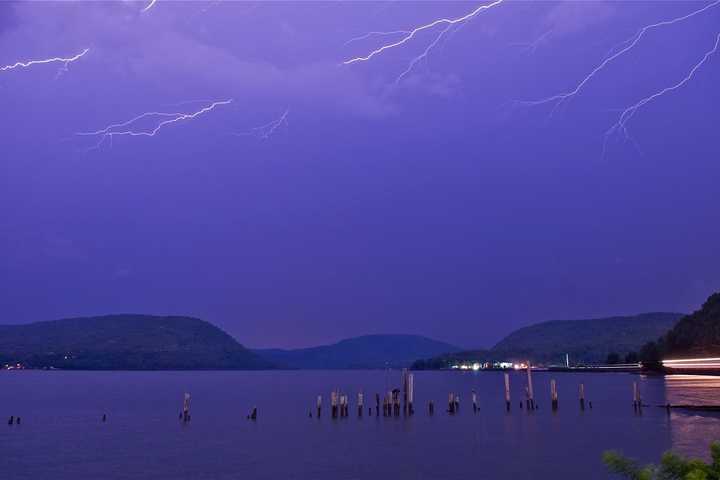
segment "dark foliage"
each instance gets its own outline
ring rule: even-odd
[[[664,454],[659,465],[651,465],[641,466],[633,460],[629,459],[614,451],[604,452],[603,460],[608,469],[612,473],[631,480],[720,480],[720,443],[714,443],[710,445],[711,457],[711,463],[706,463],[698,459],[689,459],[670,452]]]
[[[646,343],[639,352],[640,359],[647,368],[660,368],[660,363],[663,357],[674,356],[672,357],[713,356],[720,354],[720,293],[715,293],[709,297],[700,310],[684,317],[666,334],[657,340]]]
[[[621,363],[620,362],[620,355],[615,352],[611,352],[613,353],[609,353],[606,359],[606,363],[609,365],[613,365]]]

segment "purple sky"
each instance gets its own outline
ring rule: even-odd
[[[0,66],[22,60],[89,53],[60,74],[58,63],[0,72],[0,323],[18,323],[74,316],[124,312],[195,315],[217,324],[248,346],[305,346],[365,333],[418,333],[469,347],[488,346],[513,329],[536,321],[656,311],[691,311],[720,286],[720,142],[718,136],[720,93],[720,52],[708,60],[685,86],[641,108],[627,126],[638,147],[614,135],[603,158],[603,137],[625,107],[682,79],[712,46],[720,26],[720,6],[677,25],[648,32],[640,43],[588,83],[582,93],[553,112],[553,105],[519,106],[513,100],[534,100],[570,90],[616,46],[643,26],[700,9],[700,2],[508,2],[481,14],[446,37],[414,71],[395,86],[394,80],[433,39],[437,29],[367,62],[344,66],[342,60],[366,53],[397,36],[344,43],[369,31],[407,29],[441,17],[463,16],[480,2],[160,2],[143,14],[144,2],[1,2],[0,7]],[[74,135],[124,121],[148,111],[192,111],[204,106],[201,101],[230,99],[234,102],[192,120],[170,125],[153,137],[119,137],[87,152],[98,140]],[[267,139],[234,135],[275,120],[288,109],[288,122]],[[534,51],[522,45],[549,32]]]

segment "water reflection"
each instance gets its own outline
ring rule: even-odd
[[[693,412],[678,410],[672,410],[670,428],[673,450],[679,453],[709,459],[708,447],[711,442],[720,440],[720,414],[713,412]],[[673,404],[704,405],[720,405],[720,376],[692,375],[669,375],[664,378],[665,396],[667,402]]]

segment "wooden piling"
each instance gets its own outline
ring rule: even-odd
[[[393,412],[394,416],[400,416],[401,412],[401,407],[400,390],[395,388],[392,392],[392,398]]]
[[[358,408],[358,416],[362,418],[364,407],[364,396],[362,391],[360,391],[357,396]]]
[[[257,420],[257,408],[258,407],[254,406],[250,415],[250,420],[254,421]]]
[[[408,402],[409,404],[408,395],[408,381],[409,371],[407,368],[403,368],[401,372],[401,381],[403,398],[402,401],[402,409],[404,414],[407,415],[408,413]]]
[[[376,404],[376,416],[378,416],[379,418],[380,402],[380,397],[378,393],[375,394]]]
[[[316,417],[319,419],[321,417],[322,403],[322,396],[320,395],[317,396],[316,405]]]
[[[338,416],[338,395],[337,391],[332,391],[331,394],[331,417],[335,420]]]
[[[410,373],[408,376],[408,414],[413,416],[414,412],[414,374]]]
[[[509,373],[505,372],[504,375],[505,391],[505,395],[506,411],[509,412],[510,410],[510,404],[511,400],[510,393],[510,384]]]
[[[583,412],[585,409],[585,399],[584,384],[581,383],[579,386],[579,396],[580,408]]]
[[[637,412],[641,412],[642,407],[642,403],[640,391],[639,390],[637,381],[636,381],[634,382],[633,383],[633,406],[635,411]]]
[[[477,394],[475,390],[472,390],[472,396],[473,412],[476,413],[477,413],[478,409],[477,402]]]
[[[557,411],[558,407],[558,397],[556,380],[555,379],[551,379],[550,383],[551,391],[551,405],[552,411]]]
[[[190,409],[191,396],[190,393],[185,392],[184,395],[183,401],[182,418],[183,422],[187,422],[191,420]]]
[[[530,362],[528,360],[527,367],[527,375],[528,381],[527,390],[527,394],[528,410],[535,410],[534,394],[532,380],[532,371]]]
[[[8,420],[8,425],[13,425],[14,423],[14,416],[10,416]]]
[[[434,403],[433,401],[429,401],[428,407],[428,411],[429,415],[433,415],[434,413]]]
[[[456,410],[456,405],[455,396],[453,393],[449,393],[448,400],[448,411],[450,414],[454,414]]]
[[[107,421],[107,414],[103,414],[102,419],[102,421],[103,423]]]

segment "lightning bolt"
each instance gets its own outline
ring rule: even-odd
[[[531,55],[535,53],[542,43],[544,43],[547,39],[553,32],[553,28],[544,33],[532,42],[518,43],[514,43],[510,46],[523,47],[523,49],[527,54]]]
[[[410,30],[400,30],[385,32],[371,32],[362,36],[351,39],[346,44],[359,40],[376,36],[384,36],[402,34],[402,37],[397,41],[385,44],[365,55],[348,59],[342,62],[345,65],[368,61],[388,50],[399,47],[411,41],[420,33],[427,30],[431,30],[440,25],[446,26],[438,33],[434,39],[421,54],[413,58],[406,69],[397,78],[395,84],[399,83],[420,62],[425,59],[432,50],[437,45],[453,26],[462,25],[475,17],[482,12],[499,5],[506,0],[495,0],[493,2],[479,6],[463,16],[452,18],[440,18],[428,23],[414,28]]]
[[[628,140],[630,137],[627,130],[627,123],[632,119],[639,109],[662,96],[681,88],[687,84],[694,76],[697,71],[706,63],[711,56],[717,52],[720,45],[720,32],[716,37],[713,47],[708,51],[704,55],[699,62],[697,62],[681,80],[670,86],[664,88],[642,99],[623,110],[619,117],[617,122],[606,132],[605,139],[605,143],[603,147],[603,156],[606,149],[606,145],[608,137],[615,133],[621,132]]]
[[[289,113],[289,109],[286,109],[280,117],[264,125],[250,129],[249,131],[239,133],[235,133],[236,136],[253,136],[265,140],[270,138],[276,131],[276,130],[282,126],[288,126],[287,118]]]
[[[146,7],[141,10],[142,12],[146,12],[152,8],[157,2],[159,0],[150,0],[150,2]]]
[[[609,55],[576,85],[575,88],[567,92],[554,95],[543,99],[532,101],[522,101],[517,103],[531,106],[554,102],[556,102],[554,110],[563,102],[579,94],[584,87],[597,75],[613,61],[630,51],[637,45],[647,32],[658,28],[672,25],[692,18],[716,6],[720,5],[720,0],[716,0],[699,9],[682,16],[652,24],[643,27],[634,35],[621,43],[612,50],[620,49]]]
[[[193,119],[199,116],[214,110],[216,107],[230,104],[233,100],[229,99],[227,100],[213,102],[199,110],[189,113],[145,112],[131,119],[121,123],[112,124],[100,130],[89,132],[82,132],[75,134],[79,136],[93,136],[100,137],[99,142],[90,150],[99,148],[108,138],[111,142],[115,136],[129,136],[133,137],[138,136],[154,137],[166,126],[179,122]],[[148,118],[162,119],[153,128],[147,129],[135,129],[131,126],[139,121]]]
[[[343,44],[346,46],[354,42],[364,40],[376,36],[389,36],[402,34],[406,35],[412,32],[405,30],[396,30],[394,31],[372,31],[367,33],[350,39]]]
[[[443,38],[453,26],[451,23],[442,30],[440,32],[437,36],[427,47],[421,54],[413,58],[408,65],[408,67],[396,78],[395,83],[397,85],[401,82],[403,78],[409,74],[413,70],[416,65],[422,61],[427,59],[428,55]]]
[[[28,68],[35,65],[40,65],[54,63],[60,63],[64,65],[62,71],[66,71],[69,64],[78,60],[88,53],[90,49],[86,48],[83,51],[76,55],[71,57],[54,57],[45,59],[22,61],[0,67],[0,72],[8,71],[11,70]]]

